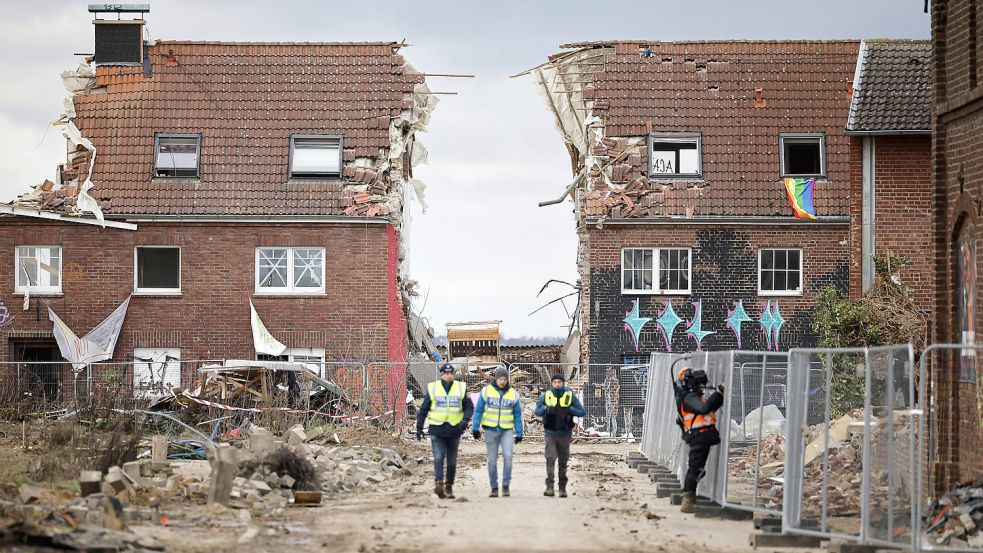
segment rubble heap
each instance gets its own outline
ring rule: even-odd
[[[936,501],[924,513],[924,527],[929,541],[937,545],[952,547],[963,547],[976,550],[983,549],[983,479],[979,479],[974,482],[961,485]]]

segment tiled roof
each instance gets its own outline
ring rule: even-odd
[[[821,216],[848,214],[849,140],[844,131],[848,111],[859,41],[763,41],[659,42],[634,41],[607,43],[581,43],[570,46],[602,52],[583,96],[593,101],[591,113],[601,119],[605,138],[642,138],[650,132],[701,132],[703,182],[651,180],[646,177],[646,148],[640,148],[614,168],[613,182],[625,183],[625,195],[636,195],[631,201],[605,199],[603,191],[587,213],[615,217],[792,216],[780,175],[779,134],[785,132],[822,132],[826,135],[827,179],[816,183],[814,196],[817,213]],[[619,149],[613,140],[608,142],[613,156]]]
[[[918,131],[929,133],[931,129],[931,45],[929,41],[896,40],[875,40],[864,42],[857,64],[857,77],[847,127],[849,132],[863,132]]]
[[[395,43],[233,43],[161,41],[148,47],[153,74],[147,79],[140,67],[97,66],[95,91],[75,96],[76,126],[97,148],[92,195],[101,202],[106,214],[227,215],[338,215],[353,203],[355,192],[347,184],[365,184],[377,187],[374,194],[385,193],[384,175],[355,169],[355,158],[383,159],[389,147],[390,121],[412,105],[409,96],[425,78],[407,67]],[[289,136],[293,134],[343,134],[346,182],[288,181]],[[201,133],[200,179],[152,179],[155,133]]]

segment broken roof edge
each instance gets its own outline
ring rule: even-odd
[[[156,39],[152,45],[216,45],[239,46],[391,46],[400,48],[412,46],[406,42],[387,41],[336,42],[316,41],[305,42],[285,41],[210,41],[189,39],[177,40]]]
[[[662,44],[725,44],[729,43],[758,44],[802,44],[859,43],[862,39],[842,38],[844,39],[723,39],[701,40],[676,40],[670,41],[646,39],[628,40],[605,40],[576,42],[558,45],[562,49],[581,49],[603,47],[611,47],[621,44],[631,44],[651,46]]]
[[[710,216],[694,217],[624,218],[586,217],[586,224],[600,226],[609,225],[741,225],[786,226],[850,225],[850,215],[822,216],[814,219],[800,219],[790,216]]]
[[[0,204],[0,214],[46,219],[81,224],[85,224],[129,230],[137,230],[137,224],[111,220],[107,219],[101,222],[94,218],[67,215],[67,214],[59,212],[29,208],[7,204]]]

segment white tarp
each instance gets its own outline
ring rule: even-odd
[[[274,356],[278,356],[283,354],[287,347],[276,339],[267,329],[258,314],[250,299],[251,317],[251,324],[254,343],[254,348],[257,354],[266,354]]]
[[[91,331],[82,338],[78,338],[75,334],[55,313],[49,306],[49,320],[53,322],[53,333],[63,358],[72,363],[75,370],[80,370],[90,363],[111,359],[127,310],[130,299],[129,296],[117,309]]]
[[[95,186],[91,181],[91,177],[95,162],[97,152],[93,143],[89,140],[81,136],[80,131],[70,119],[67,123],[61,124],[61,132],[66,139],[76,147],[80,145],[91,152],[91,157],[88,163],[88,173],[84,181],[79,188],[76,200],[76,206],[78,210],[91,212],[98,221],[104,222],[104,217],[98,202],[87,193]]]

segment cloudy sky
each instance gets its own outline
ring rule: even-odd
[[[152,38],[253,41],[332,41],[407,40],[412,46],[402,52],[419,71],[474,74],[476,79],[431,78],[432,90],[460,92],[455,96],[443,96],[427,133],[421,137],[430,152],[430,164],[414,171],[428,185],[426,214],[415,208],[411,231],[411,271],[428,295],[424,313],[440,334],[446,321],[501,319],[507,336],[557,336],[565,334],[566,314],[558,305],[528,317],[551,293],[537,299],[537,291],[550,277],[574,281],[576,244],[571,203],[538,209],[537,202],[557,197],[572,178],[569,159],[543,101],[530,80],[507,77],[541,62],[563,43],[596,39],[696,40],[721,39],[929,38],[929,16],[923,13],[923,0],[825,0],[817,3],[788,0],[731,1],[725,0],[607,2],[572,0],[541,2],[506,0],[471,2],[461,0],[345,2],[253,1],[220,2],[152,0],[148,28]],[[93,30],[85,2],[35,0],[31,2],[0,0],[0,76],[0,200],[10,199],[31,184],[53,176],[55,164],[63,158],[64,144],[56,132],[47,132],[49,121],[59,115],[64,94],[58,73],[79,63],[74,53],[92,52]]]

